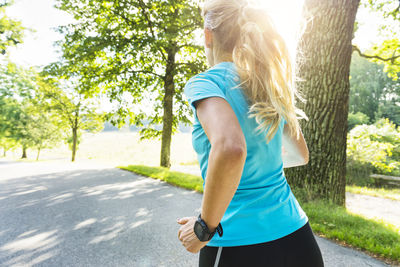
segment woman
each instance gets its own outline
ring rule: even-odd
[[[200,252],[199,266],[299,266],[316,267],[323,266],[322,257],[308,222],[308,218],[293,195],[284,175],[283,168],[304,165],[308,163],[308,150],[298,122],[297,114],[308,120],[304,112],[295,107],[295,96],[304,101],[295,88],[291,62],[285,43],[274,27],[268,15],[257,7],[250,6],[245,0],[210,0],[205,3],[203,11],[206,56],[212,68],[193,77],[185,86],[185,94],[194,113],[195,120],[192,135],[194,148],[197,153],[204,182],[204,191],[200,216],[194,217],[185,217],[177,220],[181,226],[178,232],[178,237],[187,250],[193,253]],[[282,156],[282,144],[286,152]]]

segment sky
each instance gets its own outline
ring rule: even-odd
[[[56,61],[59,55],[52,44],[63,37],[55,31],[56,27],[73,22],[73,18],[68,14],[55,8],[55,0],[15,0],[15,4],[7,9],[7,14],[12,17],[21,21],[24,26],[36,30],[32,33],[28,32],[24,40],[24,43],[15,48],[10,49],[10,57],[12,61],[20,65],[27,66],[41,66]],[[282,0],[278,1],[264,0],[271,13],[278,29],[286,40],[293,54],[295,47],[295,27],[300,17],[300,13],[303,0]],[[360,28],[355,37],[354,42],[363,50],[367,49],[372,43],[378,41],[379,37],[376,31],[379,19],[359,9],[357,20],[361,23]]]
[[[34,30],[36,32],[27,32],[22,44],[18,45],[18,47],[10,49],[10,57],[13,62],[23,66],[37,66],[46,65],[57,60],[59,54],[56,52],[56,48],[52,45],[57,40],[62,39],[62,35],[56,32],[55,28],[61,25],[65,25],[74,21],[72,17],[67,13],[54,8],[55,0],[14,0],[16,3],[7,9],[7,15],[21,21],[23,26]]]

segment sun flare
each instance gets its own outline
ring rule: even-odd
[[[301,13],[304,0],[283,0],[279,1],[273,0],[260,0],[256,3],[258,3],[264,7],[272,18],[279,32],[285,40],[289,50],[292,56],[294,56],[297,44],[296,37],[297,32],[298,32],[301,19]]]

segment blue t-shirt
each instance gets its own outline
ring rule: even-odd
[[[205,184],[209,156],[211,145],[197,117],[193,102],[209,97],[221,97],[229,103],[237,117],[246,140],[247,156],[239,186],[221,221],[224,233],[221,238],[217,233],[207,245],[212,246],[235,246],[255,244],[274,240],[292,233],[306,224],[308,219],[292,192],[285,178],[281,154],[283,126],[286,122],[283,117],[276,133],[269,143],[265,142],[266,131],[260,134],[254,131],[258,125],[254,118],[248,118],[249,107],[242,89],[238,85],[240,79],[233,62],[222,62],[205,71],[191,78],[185,86],[184,92],[194,113],[194,121],[192,133],[192,141],[193,147],[197,154],[203,180]]]

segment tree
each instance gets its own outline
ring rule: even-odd
[[[35,126],[30,129],[30,134],[32,141],[32,146],[37,149],[37,153],[36,160],[39,160],[40,153],[42,149],[47,148],[51,148],[58,144],[64,138],[63,129],[64,129],[63,125],[60,125],[59,116],[56,111],[48,108],[47,104],[40,101],[36,101],[35,105],[30,108],[30,117],[31,123]]]
[[[10,62],[4,62],[0,67],[0,143],[3,147],[5,153],[9,149],[16,146],[22,146],[22,158],[27,158],[27,148],[38,148],[37,160],[38,159],[41,148],[48,148],[54,145],[63,138],[62,131],[63,126],[59,124],[58,115],[59,114],[49,108],[48,101],[41,93],[40,82],[40,78],[34,69],[26,69],[18,66]]]
[[[13,20],[6,16],[5,11],[6,7],[10,6],[12,3],[12,1],[3,1],[0,5],[0,53],[4,55],[8,47],[17,45],[22,42],[23,34],[24,29],[19,21]]]
[[[353,31],[359,0],[305,0],[304,7],[306,11],[305,15],[307,19],[312,18],[312,22],[307,24],[302,40],[299,44],[299,49],[302,53],[302,62],[298,67],[298,74],[303,81],[298,83],[299,88],[304,92],[307,104],[299,103],[299,107],[303,109],[310,120],[300,122],[310,153],[309,162],[306,166],[284,170],[291,186],[308,188],[312,196],[330,200],[343,206],[345,201],[346,140],[349,92],[350,87],[349,80],[350,63],[351,59]]]
[[[149,1],[143,0],[133,1],[119,0],[109,1],[59,0],[59,8],[73,14],[78,22],[59,29],[65,36],[65,40],[60,45],[63,52],[63,61],[59,69],[64,70],[63,75],[76,77],[80,83],[78,87],[82,93],[91,96],[101,93],[106,93],[108,97],[120,105],[108,118],[113,124],[121,126],[129,116],[131,123],[141,127],[141,138],[161,138],[161,151],[160,166],[170,167],[170,154],[171,136],[177,129],[179,122],[189,123],[188,114],[192,113],[183,97],[183,88],[187,79],[205,68],[205,57],[202,46],[195,44],[195,31],[202,27],[202,20],[199,7],[195,1],[187,0],[181,1],[173,0],[167,1],[161,0]],[[124,99],[127,95],[131,96],[130,102],[135,106],[128,106]],[[153,126],[162,123],[162,131]],[[143,124],[143,120],[149,120],[148,126]]]
[[[351,77],[350,82],[350,88],[349,111],[353,113],[361,112],[365,114],[370,118],[372,122],[379,120],[382,116],[377,114],[380,106],[388,106],[390,100],[396,101],[400,103],[400,81],[395,81],[384,72],[384,67],[374,62],[371,62],[355,53],[352,58],[350,73]],[[384,116],[388,118],[389,113],[383,112]],[[400,112],[400,106],[398,106],[398,112]],[[396,109],[395,105],[392,109]]]
[[[313,21],[306,25],[305,32],[298,46],[299,57],[298,74],[302,80],[298,84],[300,90],[304,91],[307,100],[306,104],[300,103],[299,107],[303,109],[309,117],[309,121],[301,121],[301,126],[310,151],[310,159],[307,166],[289,169],[285,172],[290,183],[294,186],[308,189],[312,196],[326,199],[341,205],[345,204],[346,149],[349,94],[349,72],[352,52],[356,52],[360,55],[374,61],[384,62],[386,71],[394,78],[399,61],[399,53],[391,40],[384,41],[382,45],[374,47],[373,51],[378,54],[365,54],[356,46],[352,44],[356,14],[359,7],[360,0],[326,0],[322,1],[312,0],[305,0],[304,7],[304,15],[307,19]],[[399,1],[373,1],[367,0],[363,5],[383,12],[384,16],[393,17],[398,23],[399,17],[397,8],[387,11],[387,2],[394,3]],[[393,15],[387,15],[393,11]]]
[[[39,83],[41,99],[45,99],[49,100],[48,105],[48,109],[57,112],[58,117],[61,121],[57,124],[69,130],[70,132],[69,138],[67,138],[67,143],[69,143],[72,152],[71,161],[75,161],[77,151],[80,137],[83,130],[94,132],[100,131],[103,127],[104,121],[104,115],[96,110],[99,105],[96,101],[85,99],[83,95],[76,92],[73,84],[64,82],[59,80],[58,81],[48,77],[44,78],[42,77]],[[63,88],[62,85],[74,87],[71,89]]]
[[[19,145],[16,139],[13,137],[15,124],[14,121],[15,115],[19,113],[20,111],[19,107],[14,99],[5,98],[0,96],[0,144],[3,149],[3,156],[6,156],[6,152],[10,149],[15,147]]]
[[[385,22],[380,27],[380,35],[388,37],[380,44],[374,45],[369,53],[362,53],[357,46],[353,45],[353,51],[356,51],[359,55],[369,59],[374,62],[384,65],[384,71],[388,73],[388,76],[396,80],[398,79],[398,73],[400,73],[400,52],[398,48],[400,47],[400,36],[398,35],[400,32],[400,2],[397,0],[363,0],[361,3],[364,8],[368,8],[377,13],[382,17],[385,18]]]
[[[10,143],[10,139],[22,147],[22,154],[21,158],[27,158],[27,149],[34,146],[34,139],[32,135],[32,131],[36,126],[33,121],[30,112],[29,114],[30,104],[26,100],[22,101],[18,101],[15,99],[8,99],[4,101],[5,105],[2,109],[2,116],[1,127],[2,137],[6,143]]]
[[[30,130],[36,127],[32,120],[29,111],[32,105],[32,101],[35,96],[35,83],[34,79],[35,74],[33,69],[24,69],[10,62],[3,62],[0,66],[0,79],[1,83],[0,92],[0,102],[2,106],[0,110],[1,114],[0,135],[4,143],[13,144],[17,143],[22,146],[22,158],[27,158],[27,149],[33,145],[33,140]]]

